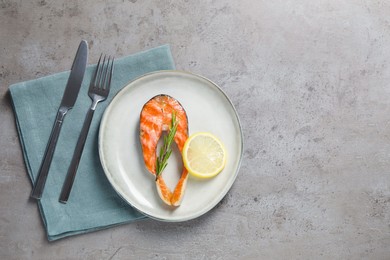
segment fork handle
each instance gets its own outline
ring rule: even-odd
[[[50,166],[53,158],[54,153],[64,118],[68,110],[64,108],[60,108],[57,113],[56,119],[49,139],[43,159],[38,173],[38,177],[35,183],[35,185],[31,194],[31,197],[39,200],[41,198],[44,188],[49,171]]]
[[[88,134],[93,116],[95,111],[92,106],[88,112],[85,119],[81,132],[79,136],[75,150],[72,158],[71,163],[68,169],[67,175],[64,183],[62,189],[59,200],[59,202],[63,203],[67,203],[73,184],[77,171],[78,167],[82,154]]]

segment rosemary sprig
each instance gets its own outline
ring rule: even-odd
[[[168,133],[169,134],[164,136],[163,145],[160,149],[159,156],[157,157],[156,164],[156,182],[158,177],[158,175],[159,177],[165,168],[166,168],[168,159],[170,156],[172,152],[171,145],[174,139],[176,132],[178,124],[178,122],[176,119],[176,113],[172,112],[172,118],[170,128]]]

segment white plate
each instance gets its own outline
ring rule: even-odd
[[[228,98],[216,84],[203,77],[185,72],[175,71],[160,71],[145,75],[131,82],[120,91],[113,99],[105,111],[101,122],[99,136],[99,154],[104,171],[109,181],[118,194],[132,206],[144,214],[158,220],[176,222],[189,220],[198,217],[212,209],[226,194],[234,182],[239,170],[243,147],[243,140],[241,128],[238,116],[232,104]],[[187,112],[189,128],[189,134],[202,131],[210,132],[217,136],[225,144],[228,155],[227,163],[223,171],[214,178],[206,180],[200,180],[190,176],[188,180],[183,200],[179,207],[174,208],[164,205],[157,193],[153,175],[148,172],[144,165],[139,138],[139,118],[142,107],[148,100],[158,94],[167,94],[177,99]],[[163,174],[164,179],[172,190],[180,176],[182,168],[181,154],[175,149]]]

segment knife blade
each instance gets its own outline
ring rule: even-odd
[[[71,68],[70,75],[67,82],[60,106],[59,107],[52,131],[50,136],[40,168],[38,173],[38,177],[35,183],[35,185],[31,194],[31,198],[39,199],[41,198],[48,174],[62,125],[64,118],[67,113],[74,105],[76,101],[81,85],[84,75],[87,61],[88,51],[88,46],[87,42],[83,40],[79,45],[76,55]]]

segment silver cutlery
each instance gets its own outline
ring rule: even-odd
[[[83,79],[87,61],[88,51],[87,41],[81,41],[78,48],[71,70],[63,96],[60,106],[58,110],[54,125],[50,136],[42,162],[38,173],[38,177],[35,183],[35,185],[31,194],[31,198],[40,199],[42,195],[53,157],[60,132],[64,118],[67,113],[74,105],[76,101],[81,85]]]
[[[105,55],[101,64],[102,55],[101,55],[98,62],[96,70],[90,84],[88,95],[92,99],[92,103],[88,112],[85,119],[74,153],[72,159],[61,193],[59,200],[62,203],[67,203],[74,181],[79,163],[81,158],[82,154],[89,130],[94,113],[98,103],[105,100],[109,94],[112,76],[113,75],[114,59],[109,57],[106,63],[106,57]]]

